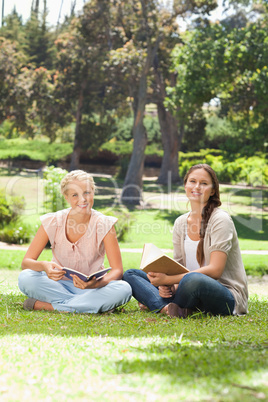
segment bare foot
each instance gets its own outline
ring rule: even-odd
[[[44,302],[37,300],[34,305],[34,310],[41,310],[54,311],[54,309],[52,305],[50,303]]]
[[[192,314],[192,310],[186,308],[182,308],[180,307],[175,303],[169,303],[169,304],[163,307],[160,312],[161,313],[168,315],[170,317],[176,317],[185,318],[189,315]]]
[[[140,311],[145,311],[149,310],[147,306],[139,302],[138,301],[138,305],[140,309]]]

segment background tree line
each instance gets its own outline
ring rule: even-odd
[[[179,180],[178,163],[179,151],[195,151],[207,147],[221,149],[232,159],[240,155],[254,156],[257,152],[264,153],[267,133],[268,42],[267,33],[267,2],[263,0],[229,0],[228,7],[233,7],[233,13],[219,22],[213,23],[208,20],[209,14],[217,5],[216,0],[176,0],[170,2],[147,0],[92,0],[86,3],[82,13],[77,17],[73,13],[55,28],[48,26],[45,0],[42,10],[37,0],[32,5],[30,18],[25,24],[16,11],[6,17],[0,31],[0,124],[8,126],[8,137],[21,136],[32,138],[42,135],[47,136],[53,143],[65,131],[72,129],[73,148],[70,169],[77,168],[82,150],[89,149],[94,152],[105,142],[113,138],[133,141],[133,149],[125,176],[122,198],[125,202],[139,203],[141,197],[142,179],[145,151],[148,142],[157,142],[164,151],[158,182],[164,184],[170,179],[174,182]],[[150,131],[145,119],[149,106],[152,111],[154,128]],[[180,19],[188,17],[189,24],[185,32],[180,29]],[[129,128],[120,133],[119,128],[124,125]]]

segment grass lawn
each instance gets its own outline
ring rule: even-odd
[[[139,311],[135,299],[112,314],[106,315],[69,314],[23,311],[22,306],[25,296],[21,294],[17,287],[18,270],[1,269],[0,335],[1,339],[0,366],[0,401],[119,401],[179,401],[245,401],[268,400],[268,332],[267,297],[251,295],[248,315],[240,317],[212,317],[199,315],[185,320],[168,318],[165,316]]]

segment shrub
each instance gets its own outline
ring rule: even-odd
[[[179,172],[181,177],[183,177],[192,165],[202,163],[207,163],[214,169],[220,182],[225,183],[231,183],[233,184],[242,183],[246,185],[258,186],[262,186],[268,185],[268,169],[265,157],[261,154],[248,158],[238,155],[230,161],[229,159],[229,155],[219,150],[212,150],[206,149],[199,152],[184,153],[180,153],[180,157]]]
[[[4,195],[5,191],[4,189],[0,189],[0,227],[2,227],[7,224],[8,224],[13,221],[16,221],[20,212],[24,209],[24,199],[23,197],[13,196],[9,196],[7,197]]]
[[[5,197],[3,188],[0,192],[0,240],[9,243],[23,243],[29,241],[30,237],[30,231],[28,226],[24,225],[19,222],[19,216],[24,209],[24,198],[16,196],[11,196]]]
[[[7,242],[5,243],[20,244],[27,243],[30,241],[32,234],[32,229],[30,225],[22,224],[24,223],[19,223],[19,221],[14,221],[16,222],[11,222],[11,223],[0,230],[0,241]]]
[[[51,166],[46,168],[43,172],[44,186],[45,199],[44,204],[45,210],[48,212],[55,212],[59,210],[67,207],[67,203],[61,193],[60,188],[60,183],[63,177],[68,173],[67,170]]]

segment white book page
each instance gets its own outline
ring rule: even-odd
[[[140,266],[141,270],[142,269],[147,265],[162,256],[165,255],[162,251],[162,250],[158,248],[158,247],[151,243],[146,243],[144,246],[142,258]]]

